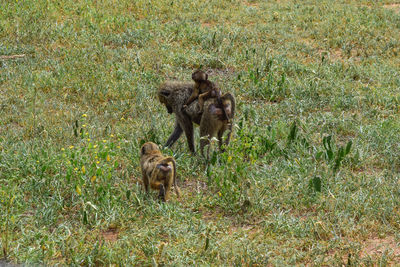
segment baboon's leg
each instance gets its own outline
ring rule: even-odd
[[[189,105],[197,98],[198,94],[198,90],[196,90],[194,89],[191,95],[187,101],[186,100],[185,106],[188,106]]]
[[[183,130],[177,121],[176,120],[174,130],[168,139],[165,145],[165,147],[169,147],[173,145],[179,138],[183,132]]]
[[[159,181],[154,181],[150,183],[151,188],[159,191],[159,193],[158,197],[163,201],[165,201],[165,188],[163,184]]]
[[[171,181],[172,183],[171,179],[169,179],[167,178],[164,183],[165,191],[165,201],[169,199],[169,195],[171,190]]]
[[[150,192],[149,191],[149,180],[146,174],[144,173],[146,172],[142,172],[143,182],[146,193]]]
[[[187,106],[191,104],[198,96],[200,92],[199,93],[199,88],[196,84],[194,87],[191,95],[184,105],[185,106]]]
[[[209,138],[205,136],[200,140],[200,146],[201,154],[204,158],[209,159],[210,143]],[[207,147],[207,149],[208,150],[204,151],[205,149],[203,148]]]
[[[189,148],[189,150],[193,153],[195,153],[194,138],[193,128],[193,124],[189,116],[182,114],[176,114],[178,121],[180,124],[181,129],[182,128],[185,133],[187,140]]]
[[[204,158],[204,147],[205,147],[210,144],[210,140],[211,136],[208,132],[207,129],[203,129],[206,127],[201,127],[200,125],[200,148],[201,154]],[[209,152],[209,148],[208,146],[207,155],[207,159],[208,157]]]
[[[160,200],[161,198],[161,201],[165,202],[167,199],[167,194],[169,193],[166,193],[166,189],[165,189],[163,184],[160,184],[159,187],[159,194],[158,196]]]
[[[150,187],[155,190],[159,190],[160,189],[160,185],[161,185],[163,184],[159,181],[155,181],[150,183]]]

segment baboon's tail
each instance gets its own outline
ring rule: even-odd
[[[223,113],[222,117],[224,120],[228,120],[229,122],[229,118],[226,111],[221,98],[221,94],[219,90],[217,90],[217,102],[220,107],[221,108]]]
[[[176,163],[173,157],[167,157],[162,160],[161,161],[159,164],[167,164],[171,162],[173,165],[174,175],[173,180],[175,191],[178,197],[180,197],[180,190],[178,186],[177,187],[176,178]]]

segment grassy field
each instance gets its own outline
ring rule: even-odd
[[[170,1],[3,0],[0,5],[0,257],[15,263],[55,265],[93,265],[256,266],[314,265],[337,266],[344,264],[386,266],[400,262],[400,54],[400,5],[393,1],[312,0],[302,1],[219,1]],[[174,120],[156,98],[156,87],[166,79],[190,80],[191,72],[199,67],[209,71],[211,80],[218,82],[222,90],[235,93],[237,105],[233,139],[226,153],[213,155],[209,162],[190,154],[184,138],[163,153],[176,157],[182,197],[162,205],[156,199],[156,192],[149,197],[143,193],[140,182],[139,147],[147,140],[163,145],[172,131]],[[25,55],[17,59],[4,56]]]

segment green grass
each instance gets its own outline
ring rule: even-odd
[[[23,58],[0,60],[0,257],[16,263],[78,265],[162,265],[257,266],[314,265],[335,266],[349,263],[353,265],[389,265],[400,261],[399,241],[400,213],[400,78],[398,73],[400,62],[400,7],[388,5],[395,1],[162,1],[83,1],[8,0],[0,2],[0,55],[26,54]],[[225,154],[213,154],[209,163],[199,156],[191,156],[184,138],[163,153],[176,157],[182,197],[161,205],[154,194],[146,197],[140,185],[139,148],[145,140],[163,144],[172,131],[174,119],[156,99],[156,89],[160,82],[169,79],[190,80],[191,72],[198,67],[211,71],[210,78],[221,86],[222,90],[236,94],[237,106],[233,139]],[[385,246],[380,249],[369,246],[374,240]]]

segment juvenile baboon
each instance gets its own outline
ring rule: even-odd
[[[204,155],[204,146],[209,145],[211,137],[217,137],[220,150],[222,151],[222,147],[223,143],[227,146],[229,144],[232,131],[232,120],[229,118],[233,118],[235,110],[235,98],[229,93],[224,94],[226,95],[221,96],[221,104],[217,103],[214,101],[207,101],[205,104],[205,108],[201,118],[200,125],[200,149],[202,154]],[[229,131],[226,138],[224,142],[223,142],[222,138],[225,131]],[[208,152],[207,155],[208,158]]]
[[[200,136],[205,138],[200,143],[201,152],[203,153],[203,148],[208,142],[207,138],[218,137],[220,146],[223,144],[222,137],[225,130],[229,130],[229,132],[224,144],[229,145],[230,137],[232,130],[232,121],[235,111],[235,99],[229,92],[222,96],[221,95],[221,100],[223,108],[218,104],[215,98],[208,99],[204,104],[203,113],[199,112],[199,106],[195,103],[189,104],[183,112],[182,108],[192,94],[194,87],[193,83],[170,81],[172,82],[166,82],[160,85],[158,95],[160,102],[166,106],[168,113],[174,113],[176,118],[174,130],[166,142],[165,146],[170,147],[176,142],[183,132],[185,132],[190,152],[195,153],[193,131],[193,123],[200,124]],[[224,118],[224,109],[229,119],[229,121]]]
[[[174,185],[175,191],[178,197],[180,196],[180,191],[176,183],[176,165],[175,160],[171,157],[164,157],[161,153],[159,147],[155,143],[151,142],[147,142],[142,146],[140,154],[140,162],[142,173],[143,182],[147,193],[149,191],[149,187],[156,190],[159,190],[159,198],[163,201],[168,200],[172,184]]]
[[[208,74],[201,70],[197,70],[192,73],[192,78],[195,83],[193,90],[191,95],[184,105],[183,110],[197,98],[199,106],[200,107],[199,112],[202,113],[203,111],[204,101],[210,98],[216,98],[220,107],[223,107],[221,99],[221,92],[216,84],[208,80]],[[226,120],[230,120],[227,115],[225,109],[223,109],[223,114]]]

